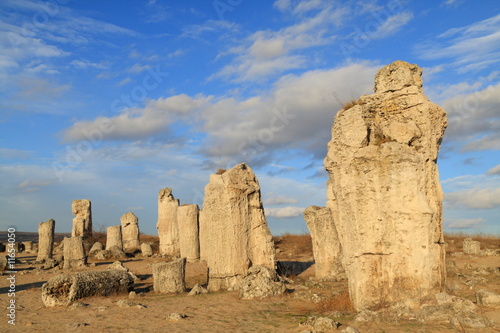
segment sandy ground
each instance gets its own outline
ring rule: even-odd
[[[17,256],[23,262],[16,265],[16,326],[8,325],[7,308],[11,299],[8,295],[8,274],[0,277],[0,304],[3,311],[0,322],[0,332],[299,332],[311,330],[311,326],[301,325],[310,316],[330,317],[341,323],[337,333],[348,325],[355,327],[362,333],[367,332],[387,333],[408,332],[500,332],[500,308],[495,309],[480,307],[480,313],[496,321],[495,327],[484,329],[456,329],[448,323],[421,323],[417,321],[404,321],[356,322],[348,299],[346,282],[314,282],[314,265],[310,266],[312,257],[309,249],[283,242],[277,242],[279,261],[303,262],[303,268],[310,267],[296,275],[289,271],[291,281],[287,286],[288,292],[280,296],[262,300],[240,300],[235,292],[213,293],[195,296],[184,294],[158,294],[153,291],[152,263],[166,260],[158,257],[146,258],[139,255],[121,262],[140,278],[135,285],[137,296],[133,299],[124,294],[105,297],[93,297],[82,299],[79,307],[62,307],[46,308],[41,301],[41,286],[49,279],[66,271],[56,268],[46,271],[38,269],[39,265],[32,265],[36,255],[22,253]],[[500,294],[500,257],[488,257],[454,256],[452,251],[448,257],[456,262],[460,274],[447,280],[449,292],[475,302],[475,290],[486,289]],[[206,266],[202,263],[188,263],[186,270],[187,287],[191,288],[195,283],[206,284]],[[85,270],[105,270],[112,261],[89,260],[96,265]],[[121,307],[116,303],[121,299],[145,306]],[[176,321],[166,319],[173,312],[184,314],[186,318]],[[489,243],[490,248],[500,248],[500,238]]]

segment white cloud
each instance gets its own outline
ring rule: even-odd
[[[463,151],[481,150],[490,149],[500,149],[500,116],[498,112],[500,108],[500,84],[494,85],[487,85],[487,81],[482,81],[472,85],[464,84],[455,86],[459,92],[462,89],[467,92],[450,97],[441,103],[442,107],[448,112],[448,127],[445,134],[445,142],[449,140],[460,145]]]
[[[223,20],[207,20],[204,24],[198,25],[188,25],[182,29],[182,33],[180,37],[198,39],[207,41],[201,36],[208,33],[229,32],[234,33],[239,30],[239,26],[235,23]]]
[[[438,36],[438,40],[427,42],[417,45],[416,49],[424,59],[454,59],[453,64],[462,71],[482,69],[500,62],[500,14],[490,18],[467,26],[450,29]]]
[[[396,33],[404,26],[410,22],[413,18],[413,14],[405,11],[406,12],[401,12],[391,16],[386,19],[377,29],[377,30],[370,35],[372,38],[377,39],[385,38],[392,35]]]
[[[474,187],[474,188],[452,192],[447,192],[444,196],[445,200],[445,204],[449,207],[464,207],[472,209],[491,209],[495,208],[500,207],[500,188],[480,188]]]
[[[137,63],[127,69],[127,72],[136,74],[140,73],[145,70],[148,69],[152,68],[151,67],[150,65],[141,65]]]
[[[264,204],[267,205],[274,205],[287,204],[296,203],[299,201],[296,199],[291,197],[283,196],[274,196],[272,197],[267,198],[269,199],[264,200]]]
[[[289,70],[304,67],[307,58],[297,52],[316,46],[332,43],[335,37],[331,31],[331,27],[340,25],[347,10],[344,6],[334,6],[329,2],[314,1],[305,1],[296,6],[294,12],[302,14],[312,12],[312,14],[295,18],[295,23],[289,26],[276,31],[268,30],[257,31],[247,38],[241,41],[239,45],[232,47],[228,53],[220,53],[219,58],[223,55],[234,55],[234,59],[211,78],[224,78],[234,82],[257,81]],[[281,2],[275,2],[275,6],[280,9],[287,7],[289,3]]]
[[[445,219],[444,224],[445,228],[450,229],[471,229],[475,228],[480,227],[483,225],[486,220],[482,218],[476,218],[474,219]]]
[[[300,207],[286,206],[288,207],[272,208],[266,208],[265,211],[266,216],[280,218],[290,218],[300,216],[302,215],[305,209]]]
[[[121,86],[122,86],[127,84],[133,81],[132,80],[130,77],[126,77],[128,78],[125,78],[122,80],[116,85]]]
[[[487,171],[487,175],[500,175],[500,164],[492,168]]]
[[[90,62],[85,60],[73,60],[71,63],[71,65],[75,66],[75,67],[83,69],[91,67],[93,68],[100,69],[106,69],[107,67],[107,66],[103,64]]]
[[[320,70],[307,72],[299,76],[290,75],[282,77],[269,92],[240,100],[230,97],[198,96],[177,95],[164,99],[150,101],[145,107],[124,110],[120,115],[112,117],[100,117],[90,121],[79,121],[63,132],[66,141],[75,141],[86,139],[85,132],[94,131],[104,120],[112,124],[114,129],[108,133],[103,133],[103,140],[123,140],[146,139],[160,133],[168,133],[168,126],[175,122],[181,122],[189,126],[191,131],[202,133],[206,138],[200,143],[199,152],[206,156],[215,164],[210,167],[224,167],[244,161],[252,164],[273,163],[272,157],[276,149],[299,149],[323,158],[326,152],[326,145],[331,135],[331,126],[335,112],[341,108],[343,102],[371,92],[373,85],[372,81],[378,67],[368,63],[359,63],[328,70]]]

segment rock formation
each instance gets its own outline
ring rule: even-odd
[[[463,240],[463,251],[465,254],[474,255],[479,255],[481,251],[480,250],[480,243],[479,241],[475,241],[470,238],[467,238]]]
[[[138,219],[136,215],[132,211],[124,214],[121,218],[121,228],[123,247],[124,252],[132,252],[136,250],[140,249],[140,243],[139,239],[140,233],[138,223]]]
[[[341,248],[339,239],[335,225],[332,216],[330,208],[314,206],[309,206],[304,212],[304,217],[311,235],[312,240],[313,252],[315,263],[315,276],[318,278],[338,278],[344,271],[341,261]]]
[[[123,245],[121,229],[121,225],[116,225],[118,226],[112,226],[107,228],[106,235],[107,236],[106,241],[106,250],[109,250],[112,246],[116,246],[120,249],[123,250]]]
[[[153,255],[153,251],[151,245],[152,244],[146,243],[142,243],[141,246],[141,252],[143,256],[148,257],[152,256]]]
[[[254,265],[248,270],[247,274],[240,283],[239,290],[240,297],[243,299],[253,299],[258,298],[260,299],[281,294],[286,291],[286,288],[284,282],[280,280],[275,270],[264,266]]]
[[[356,310],[424,296],[439,291],[444,284],[445,272],[445,254],[442,227],[442,204],[443,194],[439,181],[437,163],[438,151],[447,122],[446,112],[428,100],[422,92],[422,70],[417,66],[399,60],[379,70],[375,79],[375,94],[363,96],[357,102],[337,112],[332,130],[332,136],[324,164],[331,177],[327,185],[327,206],[331,209],[343,251],[342,260],[349,282],[350,297]]]
[[[46,259],[52,258],[53,248],[54,244],[54,240],[55,220],[51,219],[45,222],[40,222],[38,230],[38,247],[37,262],[40,262]]]
[[[265,218],[258,180],[250,167],[243,163],[238,165],[227,171],[220,171],[216,174],[211,175],[209,184],[205,188],[204,206],[200,212],[199,230],[200,240],[200,258],[206,261],[209,269],[209,291],[215,291],[227,289],[234,289],[247,273],[250,266],[259,265],[274,269],[274,244]]]
[[[87,257],[84,250],[83,242],[82,237],[65,237],[63,243],[64,241],[64,269],[76,268],[81,267],[85,267],[87,263]]]
[[[99,252],[104,250],[104,246],[103,244],[99,242],[95,242],[92,246],[89,251],[89,256],[93,257],[94,256]]]
[[[92,236],[92,225],[91,202],[85,198],[81,200],[73,200],[72,205],[72,213],[76,216],[73,220],[72,237],[88,237]]]
[[[199,209],[197,204],[191,204],[187,205],[182,205],[177,208],[177,220],[179,235],[180,256],[185,257],[189,261],[194,261],[199,260],[200,256],[199,237]]]
[[[134,283],[132,277],[126,271],[112,270],[107,271],[91,272],[81,272],[73,274],[57,275],[46,282],[42,287],[42,300],[45,306],[50,307],[60,305],[69,305],[74,301],[81,298],[98,295],[105,296],[115,293],[127,293],[133,290]]]
[[[186,258],[182,258],[173,261],[153,264],[154,291],[161,293],[177,293],[185,291],[185,272]]]
[[[177,211],[179,204],[179,200],[174,198],[171,188],[166,188],[159,191],[158,202],[158,218],[157,227],[159,238],[159,253],[165,255],[176,256],[180,256],[179,237],[177,219]]]

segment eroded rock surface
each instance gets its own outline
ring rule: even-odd
[[[136,215],[132,212],[128,212],[123,215],[120,220],[121,222],[121,228],[123,247],[124,252],[132,252],[136,250],[140,249],[140,243],[139,239],[140,233],[138,223],[138,219]]]
[[[188,205],[182,205],[178,207],[177,214],[177,218],[179,237],[180,256],[185,257],[189,261],[197,261],[200,257],[199,234],[199,209],[197,204],[190,204]]]
[[[81,200],[73,200],[72,205],[72,213],[76,216],[73,220],[72,233],[72,237],[88,237],[92,236],[92,225],[91,202],[85,198]]]
[[[51,219],[40,223],[38,229],[38,247],[37,262],[41,262],[47,259],[52,258],[53,252],[54,243],[54,239],[55,221]]]
[[[179,204],[179,200],[174,198],[171,188],[166,188],[159,191],[158,200],[158,218],[157,227],[159,238],[159,253],[165,255],[176,256],[180,256],[179,235],[177,220],[177,211]]]
[[[327,185],[327,205],[331,210],[342,248],[343,265],[347,274],[352,302],[357,310],[423,296],[440,291],[445,279],[444,259],[445,253],[442,228],[442,206],[443,194],[439,181],[437,164],[438,152],[447,122],[446,112],[428,100],[422,91],[422,70],[417,66],[399,60],[379,70],[375,80],[375,94],[362,96],[356,104],[337,113],[332,130],[332,139],[328,145],[328,152],[324,164],[331,177]]]
[[[206,261],[209,268],[209,278],[208,291],[214,291],[229,289],[234,289],[247,273],[251,265],[259,265],[275,269],[274,258],[274,246],[271,234],[266,221],[258,181],[253,171],[245,163],[237,165],[228,171],[222,170],[210,176],[210,182],[205,188],[204,206],[200,212],[200,253],[201,259]]]
[[[335,278],[340,276],[344,271],[341,261],[341,246],[335,225],[332,216],[330,208],[326,207],[310,206],[304,212],[304,217],[311,235],[312,240],[313,252],[315,263],[315,276],[318,278]]]

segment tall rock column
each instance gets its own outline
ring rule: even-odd
[[[331,209],[327,207],[309,206],[304,212],[304,217],[312,238],[313,253],[315,261],[315,276],[318,278],[338,278],[344,271],[341,261],[341,247],[338,235],[332,216]]]
[[[106,250],[108,250],[112,248],[110,247],[116,246],[121,250],[123,250],[123,243],[121,225],[115,225],[117,226],[112,226],[107,228],[106,237],[107,235],[106,244]]]
[[[123,249],[125,252],[130,251],[134,251],[140,248],[140,243],[139,239],[140,233],[138,223],[138,219],[136,215],[132,212],[128,212],[123,215],[120,220],[121,222],[121,231],[122,235]]]
[[[38,229],[38,247],[37,262],[40,262],[46,259],[52,258],[54,240],[55,222],[53,218],[47,221],[40,223]]]
[[[437,163],[438,151],[447,123],[447,117],[445,111],[428,100],[422,91],[422,70],[417,66],[399,60],[379,70],[375,79],[375,94],[360,97],[357,103],[338,112],[333,125],[332,134],[324,164],[330,176],[327,188],[327,206],[331,208],[343,250],[343,263],[349,282],[350,297],[356,310],[388,304],[410,298],[419,298],[438,291],[443,287],[445,275],[444,259],[445,253],[442,229],[442,206],[443,194],[439,181]]]
[[[189,261],[197,261],[200,257],[199,232],[199,209],[197,204],[188,204],[179,206],[177,212],[177,219],[179,235],[180,256],[185,258]]]
[[[221,170],[216,174],[210,176],[210,182],[205,188],[205,194],[203,206],[200,212],[200,253],[201,259],[206,261],[209,269],[209,280],[208,289],[214,291],[228,289],[234,289],[247,273],[250,266],[255,265],[265,266],[274,269],[274,246],[271,234],[266,221],[258,181],[253,171],[245,163],[237,165],[228,171]]]
[[[179,234],[177,220],[177,211],[179,204],[179,200],[174,198],[171,188],[166,188],[159,191],[158,202],[158,218],[157,227],[159,238],[159,253],[162,254],[178,257],[180,255]]]
[[[72,213],[76,216],[73,220],[72,233],[72,237],[88,237],[92,236],[92,225],[91,202],[85,198],[81,200],[73,200],[72,205]]]

